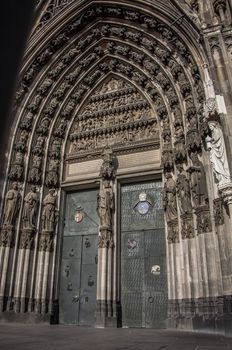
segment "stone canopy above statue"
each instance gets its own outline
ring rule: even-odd
[[[100,153],[103,148],[107,146],[111,146],[115,149],[122,148],[130,149],[135,146],[139,146],[157,143],[159,139],[159,133],[156,118],[149,103],[139,91],[132,85],[120,78],[112,77],[100,85],[90,97],[84,107],[76,117],[71,130],[70,139],[69,155],[73,156],[82,157],[87,154]]]

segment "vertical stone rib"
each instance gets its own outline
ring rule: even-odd
[[[22,283],[23,273],[24,260],[25,254],[25,250],[23,249],[19,249],[18,261],[16,273],[16,279],[14,295],[15,303],[14,308],[16,312],[20,312],[20,299]]]
[[[47,288],[49,265],[50,256],[50,252],[46,250],[44,259],[43,278],[42,287],[41,300],[42,304],[41,313],[44,314],[47,312]]]
[[[26,310],[26,298],[27,286],[28,276],[29,266],[30,254],[31,250],[30,249],[26,249],[25,253],[25,257],[23,273],[22,280],[21,300],[21,312],[25,312]]]
[[[44,263],[44,257],[45,253],[42,249],[42,251],[39,251],[38,263],[37,278],[35,292],[35,311],[38,313],[42,312],[41,311],[41,302],[42,284],[43,279]]]
[[[10,247],[1,247],[3,248],[2,255],[2,259],[3,263],[2,264],[2,268],[0,284],[0,295],[1,305],[0,312],[3,308],[4,301],[5,287],[7,274],[8,264],[9,257]]]

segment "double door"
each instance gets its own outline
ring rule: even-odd
[[[122,314],[122,323],[123,327],[165,328],[167,316],[167,286],[166,263],[166,247],[162,201],[162,182],[150,182],[131,185],[122,186],[121,191],[121,292]]]
[[[61,271],[60,298],[60,323],[65,324],[75,324],[81,326],[93,326],[95,321],[96,296],[97,268],[98,259],[97,254],[98,230],[98,219],[96,211],[97,190],[91,190],[73,193],[67,195],[64,233],[63,240]]]

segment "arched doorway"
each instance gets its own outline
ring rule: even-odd
[[[175,16],[178,9],[173,3],[149,5],[142,1],[137,1],[132,5],[126,1],[113,2],[109,5],[105,0],[100,3],[87,1],[73,5],[60,18],[62,26],[54,25],[50,33],[44,33],[43,41],[38,37],[38,45],[31,44],[25,57],[25,64],[16,98],[16,117],[17,121],[10,154],[5,188],[6,200],[2,208],[1,249],[1,271],[3,271],[0,288],[1,309],[4,315],[28,317],[33,314],[36,319],[57,321],[60,294],[62,250],[64,245],[62,208],[65,204],[64,191],[83,191],[93,187],[97,180],[103,194],[118,196],[117,184],[119,179],[141,176],[141,182],[158,172],[163,180],[163,189],[167,246],[168,289],[170,325],[179,324],[183,318],[194,325],[196,312],[202,321],[202,298],[212,307],[211,298],[220,298],[226,285],[226,268],[221,266],[220,251],[224,249],[216,236],[218,226],[225,223],[214,222],[212,212],[215,208],[220,212],[223,201],[217,196],[204,141],[209,132],[208,118],[218,119],[217,113],[203,113],[205,102],[210,92],[204,85],[204,79],[208,74],[203,47],[197,41],[199,34],[193,25],[181,27]],[[119,283],[116,277],[120,252],[116,252],[118,227],[116,216],[121,214],[117,209],[115,213],[100,215],[98,267],[96,326],[118,325],[121,304]],[[218,304],[214,303],[212,312],[216,315],[218,311]],[[109,151],[103,153],[105,146]]]

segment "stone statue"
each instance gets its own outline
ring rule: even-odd
[[[176,166],[179,172],[176,183],[177,193],[179,200],[179,206],[181,214],[185,214],[186,213],[191,212],[192,208],[191,199],[191,195],[190,184],[185,171],[184,170],[182,165],[180,164]]]
[[[17,217],[19,211],[21,200],[21,196],[18,189],[18,185],[15,181],[12,185],[12,189],[11,189],[6,193],[4,209],[3,218],[3,228],[5,228],[13,226]]]
[[[45,232],[54,232],[55,227],[56,223],[56,203],[57,195],[55,189],[50,189],[48,193],[45,197],[43,201],[42,223],[42,231]]]
[[[191,187],[193,202],[195,207],[208,204],[208,194],[207,189],[206,176],[204,168],[198,157],[197,152],[193,152],[195,153],[191,153],[191,159],[193,163],[193,165],[189,168],[189,172],[191,175]]]
[[[111,149],[112,148],[107,147],[106,146],[102,155],[103,159],[103,163],[100,170],[100,177],[101,177],[105,179],[110,179],[114,177],[115,177],[115,168],[113,162],[113,153]]]
[[[213,168],[213,172],[216,180],[217,180],[219,186],[222,185],[229,183],[231,180],[230,173],[227,160],[225,144],[223,134],[221,129],[217,122],[209,122],[209,128],[211,132],[211,136],[207,136],[206,139],[207,148],[210,152],[210,160]]]
[[[100,191],[98,197],[98,205],[97,207],[98,213],[100,220],[100,226],[102,227],[111,229],[112,227],[112,217],[114,206],[114,200],[113,191],[109,180],[103,180]]]
[[[24,199],[24,206],[22,216],[23,228],[26,229],[35,229],[36,225],[36,219],[38,208],[38,196],[36,192],[36,186],[32,185],[31,188],[31,189],[27,194]]]
[[[164,185],[163,199],[165,212],[166,214],[166,218],[168,222],[173,220],[177,218],[177,212],[176,193],[176,184],[172,177],[171,173],[166,173],[165,176],[167,180]]]

